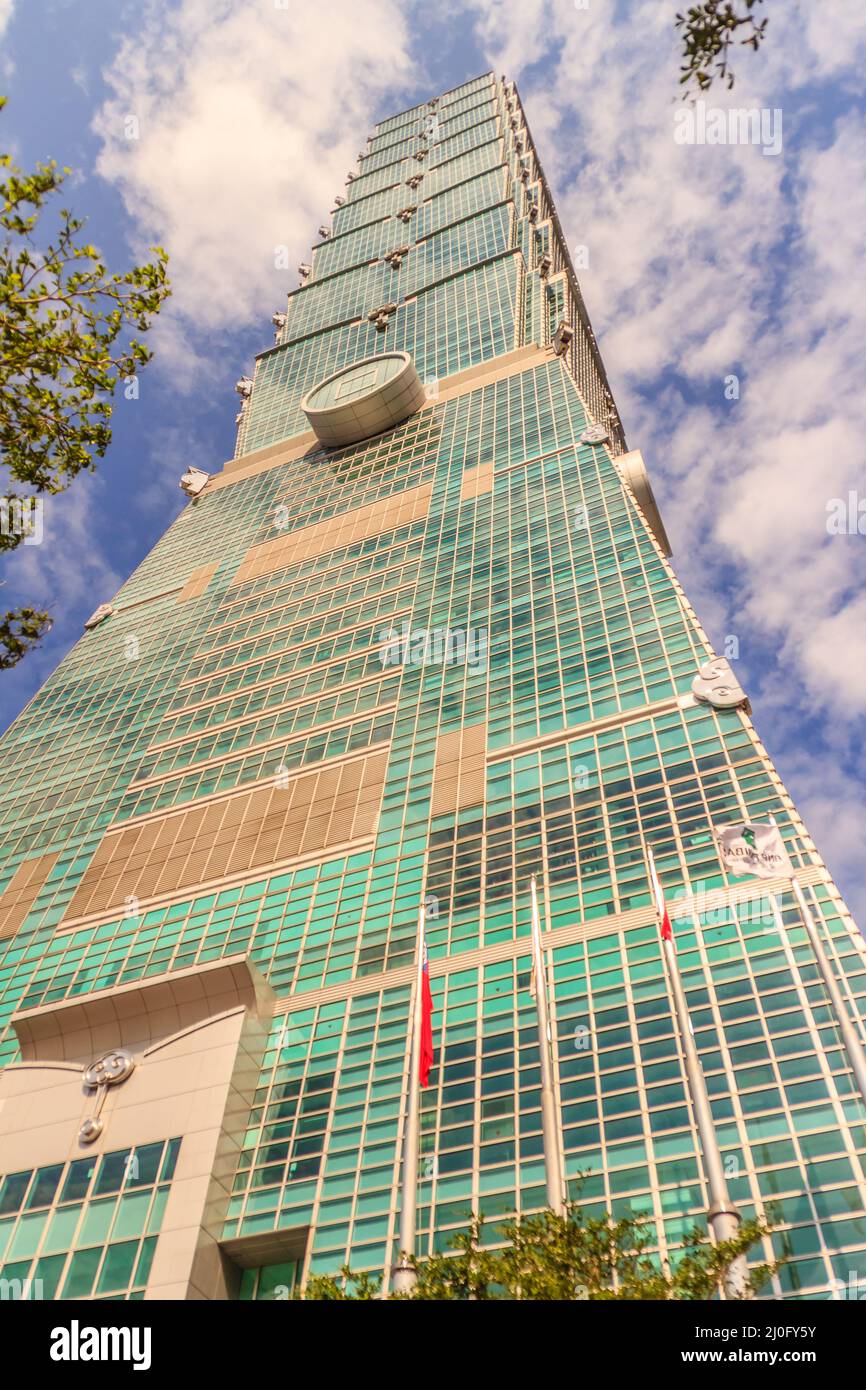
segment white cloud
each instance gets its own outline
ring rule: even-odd
[[[545,55],[550,43],[549,10],[548,0],[525,0],[518,6],[511,0],[487,0],[487,2],[471,6],[477,11],[477,26],[478,36],[489,54],[497,72],[503,72],[510,77],[516,76],[519,69],[532,65]],[[461,7],[457,5],[451,8],[457,23],[461,16]]]
[[[15,5],[15,0],[0,0],[0,40],[3,40],[7,29],[13,16]],[[7,79],[11,78],[15,70],[15,64],[5,46],[4,50],[0,52],[0,77]]]
[[[135,512],[161,520],[167,525],[167,520],[179,511],[185,500],[179,486],[179,480],[189,467],[191,460],[199,460],[201,455],[201,438],[195,429],[169,421],[164,421],[148,432],[148,446],[149,466],[142,470],[142,477],[135,491]]]
[[[307,257],[318,226],[327,217],[384,93],[398,95],[411,74],[406,27],[398,0],[332,0],[326,8],[292,2],[285,8],[259,0],[184,0],[178,5],[152,0],[140,30],[122,44],[106,75],[113,94],[96,116],[95,127],[103,142],[98,171],[119,186],[138,233],[137,252],[158,241],[170,251],[174,293],[154,332],[163,364],[184,365],[192,325],[211,333],[261,319],[265,338],[267,318],[297,283],[294,266]],[[288,246],[292,271],[275,267],[275,247]]]
[[[29,602],[50,608],[55,614],[67,613],[89,602],[93,608],[100,602],[109,600],[121,582],[93,540],[99,517],[104,508],[102,479],[83,473],[69,491],[43,498],[43,537],[40,545],[20,545],[6,560],[8,584],[2,591],[4,607],[14,602]]]
[[[49,610],[55,622],[50,637],[18,665],[4,674],[0,687],[0,716],[4,725],[25,698],[47,678],[64,652],[81,636],[83,620],[102,602],[110,600],[122,581],[108,560],[100,541],[107,506],[105,481],[98,476],[83,473],[68,492],[43,498],[43,539],[40,545],[20,545],[4,559],[4,579],[0,589],[0,612],[25,605]]]

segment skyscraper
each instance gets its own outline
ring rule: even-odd
[[[712,826],[776,820],[856,1026],[864,1013],[864,944],[753,727],[732,651],[716,657],[669,564],[670,547],[640,452],[629,449],[515,84],[488,73],[377,125],[250,379],[241,379],[236,456],[220,469],[198,458],[182,483],[192,500],[130,579],[97,609],[81,639],[5,736],[0,814],[0,1277],[50,1297],[282,1297],[311,1273],[390,1269],[396,1259],[410,1010],[419,905],[426,904],[436,1061],[422,1102],[417,1254],[443,1249],[473,1211],[495,1221],[545,1206],[538,1035],[530,986],[530,877],[537,874],[564,1177],[588,1210],[645,1213],[667,1260],[709,1204],[647,867],[652,850],[673,921],[685,995],[731,1193],[741,1212],[770,1214],[776,1228],[765,1254],[790,1257],[769,1295],[823,1297],[866,1275],[864,1111],[790,882],[726,879]]]

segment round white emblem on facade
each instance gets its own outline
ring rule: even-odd
[[[136,1065],[133,1055],[125,1049],[118,1048],[110,1051],[91,1063],[83,1072],[83,1080],[86,1087],[97,1090],[97,1095],[94,1113],[81,1122],[78,1134],[79,1142],[83,1145],[92,1144],[103,1132],[105,1123],[101,1117],[101,1111],[109,1088],[125,1081],[130,1076]]]
[[[321,442],[331,447],[341,447],[369,438],[401,423],[425,403],[426,394],[410,356],[404,352],[391,352],[369,357],[342,369],[315,386],[302,400],[301,405],[310,425]]]
[[[581,435],[580,440],[581,443],[590,443],[595,444],[608,442],[610,436],[607,428],[601,425],[594,424],[587,427]]]
[[[84,1072],[84,1083],[90,1087],[110,1086],[125,1081],[135,1067],[134,1057],[126,1050],[116,1049],[93,1062]]]

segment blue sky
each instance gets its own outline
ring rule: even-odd
[[[97,603],[108,599],[179,511],[179,476],[190,463],[212,471],[234,452],[235,380],[271,340],[270,316],[298,280],[275,267],[275,247],[288,246],[291,266],[308,258],[309,247],[375,121],[491,67],[516,78],[536,143],[555,194],[631,447],[643,450],[674,548],[674,565],[717,650],[736,638],[740,681],[751,695],[756,725],[852,908],[866,921],[866,871],[862,852],[866,789],[866,536],[827,534],[827,504],[855,489],[865,500],[866,361],[866,97],[866,9],[848,0],[765,0],[768,36],[760,54],[737,54],[735,91],[710,93],[709,107],[758,107],[781,114],[782,150],[767,156],[759,145],[679,144],[675,138],[678,57],[673,4],[658,0],[447,0],[435,6],[380,0],[331,0],[327,8],[268,0],[0,0],[0,87],[8,94],[3,143],[25,167],[49,156],[75,169],[65,200],[89,218],[89,236],[119,270],[159,240],[170,250],[174,294],[150,340],[157,357],[142,376],[140,398],[116,405],[113,445],[98,472],[46,506],[44,544],[20,549],[5,567],[2,605],[33,601],[51,606],[57,623],[40,650],[0,679],[0,722],[8,724],[69,648]],[[725,381],[738,377],[739,398],[726,399]],[[139,139],[125,138],[130,114],[138,123]]]

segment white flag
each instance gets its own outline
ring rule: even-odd
[[[793,869],[777,825],[744,822],[727,826],[714,826],[714,833],[724,867],[733,874],[771,878],[793,875]]]

